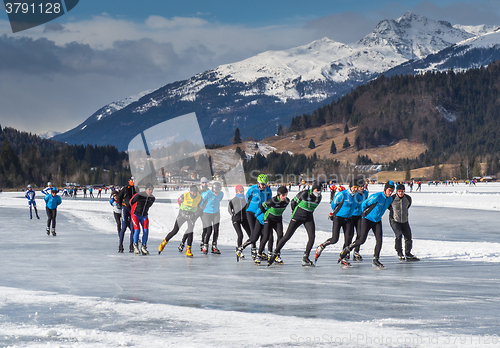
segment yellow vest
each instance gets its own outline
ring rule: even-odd
[[[183,194],[183,201],[181,204],[180,209],[185,211],[196,212],[199,202],[200,204],[201,199],[201,195],[199,194],[193,199],[190,194],[190,192],[187,192]]]

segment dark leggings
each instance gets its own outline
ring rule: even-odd
[[[395,234],[395,250],[397,251],[398,255],[403,254],[402,243],[402,237],[404,237],[405,243],[405,254],[410,254],[412,247],[412,238],[411,229],[408,222],[404,223],[399,223],[394,221],[390,219],[390,224]]]
[[[119,244],[122,245],[123,243],[125,234],[127,227],[129,228],[131,232],[130,237],[130,244],[133,244],[134,239],[134,234],[135,232],[132,225],[131,217],[130,208],[124,206],[122,207],[121,224],[121,229],[119,235]]]
[[[213,237],[212,244],[216,246],[217,242],[219,233],[220,211],[216,213],[204,213],[202,218],[204,229],[204,244],[209,244],[210,238],[212,234],[212,230],[213,232]]]
[[[352,216],[351,218],[351,222],[352,226],[351,233],[346,239],[345,237],[343,248],[347,247],[351,244],[354,237],[354,229],[356,229],[356,237],[360,234],[361,226],[361,216]],[[360,246],[356,246],[358,247],[355,247],[355,252],[359,253],[360,249]]]
[[[332,230],[332,237],[328,239],[321,244],[325,247],[329,245],[337,243],[339,239],[340,233],[340,229],[342,228],[344,232],[344,239],[345,241],[349,239],[352,240],[353,231],[353,227],[352,222],[350,218],[335,217],[333,221]]]
[[[297,228],[304,224],[304,226],[308,235],[308,242],[306,246],[305,255],[309,256],[311,250],[313,246],[315,238],[315,224],[313,219],[309,220],[297,220],[292,218],[289,224],[286,232],[283,237],[279,241],[275,253],[279,253],[288,240],[292,237]]]
[[[53,230],[56,226],[56,223],[57,209],[50,209],[47,207],[46,206],[46,211],[48,219],[47,222],[47,228],[50,228],[52,222],[52,226]]]
[[[117,225],[117,229],[118,235],[120,235],[121,227],[121,213],[118,213],[114,212],[114,217]]]
[[[194,226],[199,216],[197,215],[195,219],[194,217],[193,224],[193,232],[189,233],[188,232],[184,233],[181,244],[185,244],[187,240],[188,244],[189,243],[188,245],[192,246],[192,239],[194,235]],[[203,235],[202,237],[202,242],[203,240]]]
[[[249,239],[243,243],[242,248],[245,249],[248,245],[252,244],[252,248],[254,248],[255,244],[259,238],[260,237],[262,237],[262,231],[264,227],[258,220],[256,223]],[[264,242],[264,243],[267,242],[267,238]],[[263,238],[261,238],[262,242]]]
[[[233,221],[233,226],[237,234],[237,245],[239,248],[242,244],[243,240],[244,235],[243,237],[242,226],[250,239],[251,235],[251,230],[248,221],[246,219],[242,221]]]
[[[250,228],[251,233],[253,234],[254,229],[256,226],[256,224],[260,224],[257,220],[254,213],[250,211],[246,211],[247,220]],[[256,241],[255,241],[253,242],[252,243],[252,248],[256,248]]]
[[[190,246],[192,245],[193,237],[194,224],[191,217],[190,216],[179,213],[179,214],[176,219],[174,226],[171,232],[170,232],[166,235],[165,239],[167,242],[177,234],[184,223],[187,222],[188,225],[185,234],[187,241],[187,245]]]
[[[382,221],[377,222],[373,222],[365,218],[361,218],[361,226],[360,233],[355,240],[349,247],[350,250],[365,243],[370,229],[374,232],[376,243],[374,251],[374,257],[378,258],[380,256],[380,252],[382,247]]]
[[[268,246],[268,250],[270,254],[273,250],[273,230],[275,230],[277,234],[277,244],[283,236],[283,226],[282,221],[272,221],[266,220],[263,227],[262,236],[259,249],[259,254],[262,254],[267,240],[269,241]]]

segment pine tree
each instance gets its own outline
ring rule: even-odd
[[[314,139],[311,139],[309,144],[308,147],[310,149],[314,149],[316,146],[313,140]]]
[[[233,144],[237,144],[242,143],[242,141],[239,128],[236,128],[235,133],[234,132]]]
[[[332,141],[330,149],[330,153],[332,154],[336,154],[337,152],[336,146],[334,141]]]
[[[351,146],[349,141],[347,137],[346,137],[343,144],[343,149],[346,149],[350,147]]]

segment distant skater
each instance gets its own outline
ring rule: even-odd
[[[37,219],[40,219],[37,210],[35,198],[35,192],[32,188],[30,184],[29,186],[28,184],[27,189],[25,196],[28,200],[29,208],[29,215],[31,220],[32,218],[32,209],[34,209]]]
[[[56,188],[52,188],[52,192],[45,195],[44,200],[46,204],[46,212],[48,217],[46,231],[49,236],[51,231],[53,236],[56,236],[56,232],[55,230],[56,226],[57,206],[62,203],[61,197],[57,195],[58,190]],[[52,230],[50,228],[52,224]]]

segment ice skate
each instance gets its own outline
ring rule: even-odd
[[[275,257],[275,263],[279,265],[283,265],[284,263],[280,256],[279,252]],[[272,255],[271,256],[272,258]]]
[[[364,260],[363,259],[361,255],[357,252],[354,252],[353,255],[353,260],[356,261],[360,262]]]
[[[179,252],[182,253],[184,249],[184,243],[181,242],[179,246],[178,247]]]
[[[47,235],[50,236],[50,228],[48,227],[47,226],[46,231]]]
[[[415,256],[410,253],[406,253],[405,257],[406,259],[406,261],[417,261],[421,260],[419,258]]]
[[[189,246],[187,246],[186,249],[186,256],[189,257],[193,257],[193,255],[191,251],[191,247]]]
[[[302,262],[302,266],[313,267],[315,266],[313,262],[311,261],[310,260],[307,254],[304,254],[303,257]]]
[[[137,243],[135,243],[133,244],[134,252],[137,255],[139,255],[141,252]]]
[[[146,244],[142,244],[141,249],[142,256],[143,255],[149,255],[149,253],[147,249],[147,245]]]
[[[221,254],[220,250],[218,249],[216,244],[212,244],[211,253],[216,254]]]
[[[202,250],[202,254],[207,255],[208,253],[208,244],[204,244]]]
[[[372,267],[376,269],[385,269],[385,266],[379,261],[378,257],[374,257],[372,264]]]
[[[119,250],[118,251],[119,253],[123,253],[124,252],[124,248],[122,244],[119,245]]]
[[[169,242],[164,239],[161,243],[158,248],[158,254],[162,254],[161,253],[164,249],[165,247],[168,243]]]
[[[321,244],[316,248],[315,253],[315,263],[316,263],[322,252],[325,248],[326,247],[322,245],[324,244]]]
[[[342,259],[340,262],[340,267],[343,268],[352,268],[352,266],[346,259]]]
[[[53,226],[52,231],[52,235],[55,236],[56,236],[55,228]]]

